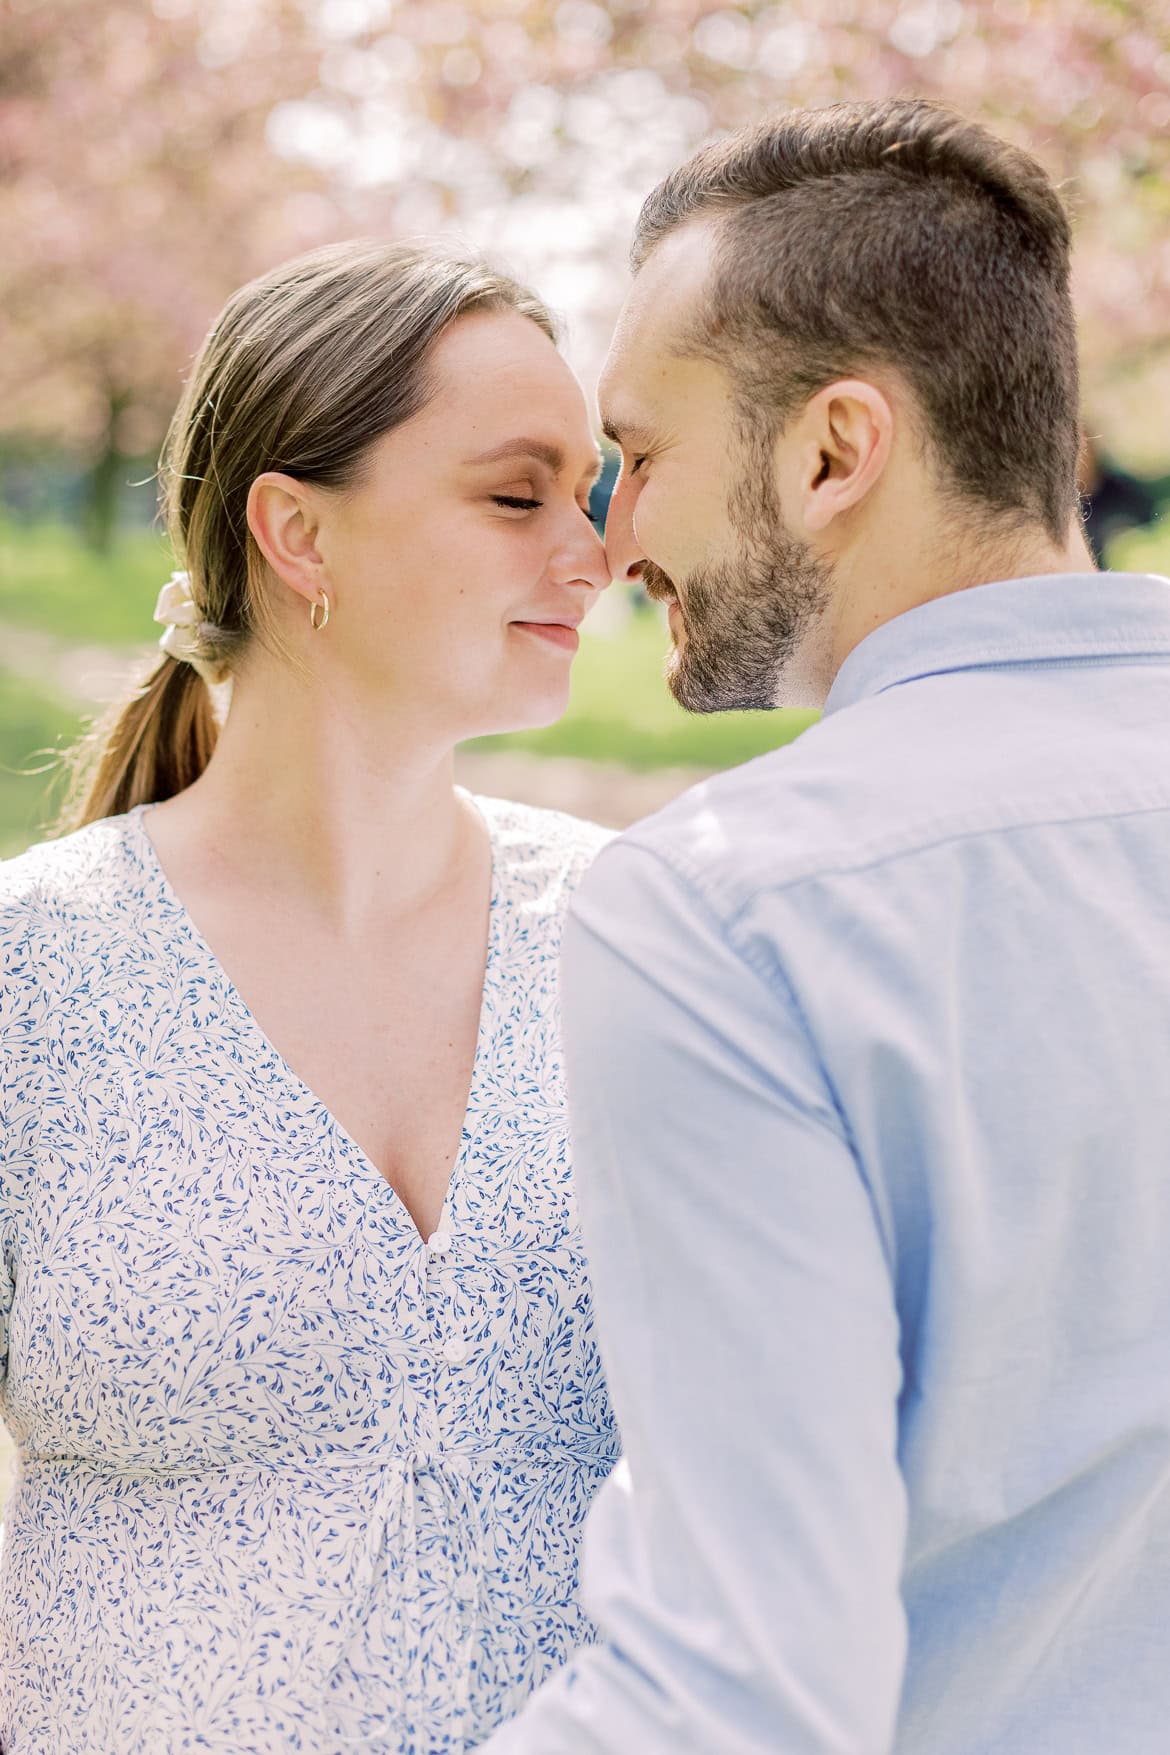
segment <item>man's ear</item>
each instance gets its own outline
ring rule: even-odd
[[[247,503],[247,521],[256,543],[271,568],[284,583],[312,604],[327,583],[326,568],[316,542],[319,520],[314,498],[304,484],[282,473],[266,472],[252,482]]]
[[[785,434],[788,490],[781,502],[798,510],[804,529],[811,533],[824,532],[835,518],[859,505],[879,481],[892,453],[895,414],[884,391],[866,380],[839,380],[827,386],[813,396]]]

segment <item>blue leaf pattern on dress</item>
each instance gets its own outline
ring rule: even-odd
[[[0,1407],[20,1453],[0,1562],[0,1743],[7,1755],[169,1755],[198,1750],[271,1755],[459,1755],[474,1748],[592,1633],[576,1595],[579,1527],[619,1450],[592,1329],[589,1289],[573,1207],[557,1003],[557,965],[564,906],[607,832],[562,814],[477,798],[493,837],[493,888],[480,1034],[462,1143],[439,1232],[425,1243],[390,1185],[270,1045],[168,885],[137,808],[0,866]]]

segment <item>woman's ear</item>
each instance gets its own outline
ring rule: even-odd
[[[268,564],[281,580],[310,603],[316,602],[327,581],[325,565],[316,543],[319,519],[313,496],[303,483],[279,472],[267,472],[253,480],[247,502],[247,521],[254,539]]]
[[[804,529],[810,533],[823,533],[837,516],[858,506],[879,482],[889,460],[893,444],[894,413],[884,391],[866,380],[841,380],[827,386],[813,396],[798,418],[797,431],[788,437],[796,440],[797,504]]]

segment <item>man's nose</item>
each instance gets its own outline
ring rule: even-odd
[[[624,582],[633,581],[640,577],[644,560],[634,528],[633,514],[637,491],[633,483],[623,475],[619,480],[610,501],[605,530],[605,550],[610,573],[614,580]]]

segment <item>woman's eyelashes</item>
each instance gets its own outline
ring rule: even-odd
[[[524,512],[530,512],[542,508],[545,503],[542,499],[507,495],[491,495],[493,503],[506,509]],[[591,522],[597,522],[589,504],[578,503],[578,509]]]

